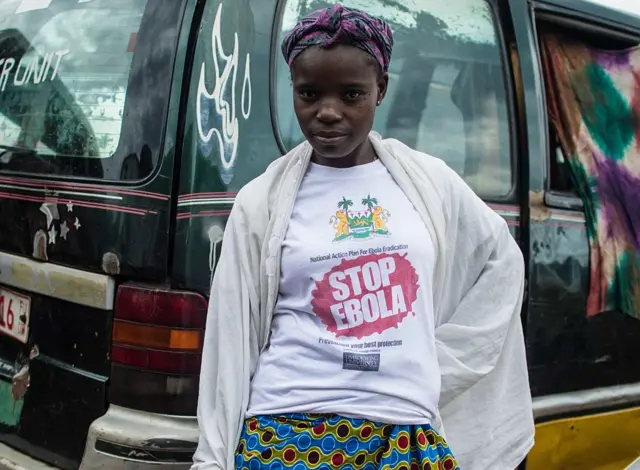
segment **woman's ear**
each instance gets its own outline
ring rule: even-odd
[[[380,77],[377,84],[378,88],[377,105],[379,106],[383,100],[386,95],[387,90],[388,88],[388,84],[389,78],[388,73],[383,73]]]

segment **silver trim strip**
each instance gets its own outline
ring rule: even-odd
[[[105,310],[113,310],[115,294],[115,280],[108,276],[75,269],[50,263],[38,262],[27,258],[0,252],[0,284],[78,304]]]
[[[546,396],[534,398],[533,403],[533,410],[535,419],[545,418],[574,412],[595,410],[601,408],[612,407],[640,402],[640,383],[631,384],[580,391]]]
[[[34,360],[43,362],[72,373],[78,374],[90,379],[107,383],[108,377],[90,372],[76,367],[66,362],[61,361],[40,353]]]
[[[205,205],[228,205],[232,206],[235,202],[235,198],[202,198],[200,199],[192,199],[180,201],[178,203],[178,207],[192,206]]]

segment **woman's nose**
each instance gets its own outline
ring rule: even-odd
[[[335,100],[331,99],[325,99],[320,103],[317,114],[317,119],[323,122],[334,122],[339,121],[342,117],[339,104]]]

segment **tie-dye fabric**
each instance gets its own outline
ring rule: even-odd
[[[302,414],[291,414],[282,416],[260,416],[246,419],[236,454],[236,469],[261,469],[265,470],[286,469],[304,470],[313,469],[370,470],[407,470],[411,469],[430,470],[460,470],[445,440],[430,426],[388,425],[333,415],[329,416]]]
[[[387,72],[390,61],[393,45],[393,38],[391,30],[388,24],[382,20],[371,16],[363,11],[346,7],[339,3],[331,7],[314,11],[303,18],[284,38],[281,49],[285,60],[290,67],[297,56],[309,47],[314,46],[329,47],[336,44],[345,44],[357,47],[373,56],[378,62],[383,71]]]
[[[640,47],[617,52],[598,50],[553,34],[544,34],[542,38],[544,68],[547,85],[547,100],[551,122],[557,132],[573,181],[584,204],[588,236],[590,245],[590,283],[587,310],[589,317],[604,311],[619,310],[640,320]]]

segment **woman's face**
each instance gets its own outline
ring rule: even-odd
[[[294,109],[303,134],[313,148],[317,156],[326,159],[338,159],[348,157],[357,152],[366,140],[372,128],[377,104],[383,99],[387,88],[388,76],[381,73],[379,65],[371,55],[353,46],[338,45],[330,48],[323,48],[316,46],[308,48],[297,57],[292,66],[292,78],[294,98]]]

